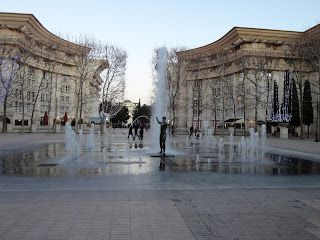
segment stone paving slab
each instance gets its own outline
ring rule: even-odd
[[[0,192],[0,239],[142,239],[318,239],[320,210],[306,203],[320,201],[320,188],[309,189],[282,189],[222,189],[200,190],[141,190],[137,196],[136,192],[111,190],[105,191],[83,191],[71,190],[31,192],[27,191],[5,192]],[[5,200],[9,192],[13,201]]]
[[[0,175],[0,240],[41,239],[181,239],[233,239],[264,239],[268,240],[273,239],[287,240],[320,239],[320,179],[320,175],[300,176],[270,176],[247,174],[239,175],[207,172],[159,171],[158,168],[160,159],[149,159],[142,155],[142,161],[149,164],[136,165],[131,164],[119,170],[107,173],[103,176],[41,177],[21,177]],[[13,151],[20,145],[30,143],[30,136],[23,135],[19,140],[16,135],[5,139],[0,134],[0,151]],[[44,135],[32,135],[31,140],[33,146],[42,142],[56,142],[63,141],[63,133],[52,138]],[[319,150],[317,146],[306,141],[292,144],[288,141],[283,142],[282,146],[294,147],[308,145],[304,150],[316,155]],[[114,140],[119,141],[125,134],[120,133]]]

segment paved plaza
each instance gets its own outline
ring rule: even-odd
[[[127,150],[123,152],[119,161],[113,160],[112,167],[108,167],[84,174],[77,174],[66,176],[18,176],[7,174],[0,175],[0,240],[25,239],[76,239],[182,239],[267,239],[320,239],[320,174],[294,175],[234,174],[221,172],[186,170],[176,170],[172,166],[175,160],[168,157],[165,170],[159,170],[160,158],[152,158],[142,149],[128,148],[127,133],[119,129],[114,132],[109,132],[113,142]],[[63,142],[64,134],[39,134],[11,135],[0,135],[0,151],[4,156],[21,149],[36,148],[41,144]],[[309,141],[268,139],[268,145],[273,148],[281,148],[287,151],[294,151],[296,155],[304,155],[319,161],[320,151],[319,144]],[[177,144],[185,143],[186,135],[174,138]],[[124,158],[130,158],[130,162],[124,162]]]

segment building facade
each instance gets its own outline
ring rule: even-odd
[[[275,122],[283,122],[292,116],[292,107],[290,107],[290,114],[285,115],[285,80],[295,79],[299,96],[302,96],[303,88],[298,84],[307,81],[311,81],[314,111],[314,119],[311,129],[315,132],[318,119],[316,109],[316,100],[319,93],[318,81],[320,82],[319,74],[305,59],[300,59],[297,53],[292,54],[292,49],[298,40],[306,36],[320,35],[320,24],[304,32],[234,27],[220,39],[208,45],[193,49],[178,52],[180,73],[179,93],[176,102],[176,125],[177,133],[186,133],[191,126],[204,130],[209,127],[218,129],[230,125],[240,128],[258,127],[261,123],[266,123],[270,126]],[[275,98],[279,98],[279,105],[275,113]],[[281,119],[276,121],[275,117],[279,113]]]
[[[128,123],[132,123],[134,119],[133,118],[134,111],[138,104],[139,103],[135,103],[129,100],[124,100],[122,104],[123,106],[127,107],[129,112],[130,118],[128,119]]]
[[[52,126],[54,122],[61,122],[65,114],[70,119],[79,119],[79,113],[81,107],[81,120],[86,123],[90,116],[96,116],[99,112],[101,78],[98,74],[108,66],[105,61],[88,58],[91,49],[65,40],[51,33],[31,14],[0,13],[0,56],[3,61],[0,69],[2,78],[0,89],[1,98],[0,103],[0,112],[1,120],[6,115],[6,121],[13,127],[23,125],[30,128],[31,120],[35,128],[41,125],[47,125]],[[88,69],[86,71],[91,73],[84,76],[83,63],[85,60],[91,63],[86,65]],[[80,66],[82,66],[82,73]]]

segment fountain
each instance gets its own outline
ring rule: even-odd
[[[89,130],[89,133],[87,137],[87,151],[93,151],[95,146],[95,142],[94,129],[94,124],[92,124]]]
[[[79,150],[79,145],[77,142],[76,135],[74,131],[72,129],[70,121],[68,121],[65,126],[65,150],[67,154],[67,159],[68,161],[72,160],[75,156],[73,155],[76,154]]]
[[[162,116],[167,116],[167,108],[169,100],[168,98],[167,85],[167,49],[164,47],[158,49],[157,55],[158,59],[157,60],[156,70],[155,85],[155,99],[153,109],[151,124],[151,146],[152,146],[151,150],[154,152],[159,150],[159,143],[160,129],[159,124],[156,123],[156,117],[162,120]],[[166,156],[173,156],[171,153],[172,149],[169,143],[169,134],[167,134],[166,147]],[[155,157],[159,157],[159,154],[152,154],[151,156]],[[168,133],[168,128],[167,131]]]

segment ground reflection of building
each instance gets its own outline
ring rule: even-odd
[[[227,125],[236,125],[240,127],[245,122],[248,128],[269,120],[267,111],[271,106],[273,86],[275,81],[279,88],[278,92],[280,104],[283,93],[283,85],[285,73],[294,71],[289,63],[293,59],[288,53],[289,45],[301,37],[320,33],[320,24],[303,32],[234,27],[228,33],[218,40],[205,46],[178,52],[180,73],[180,89],[176,105],[176,119],[177,133],[186,133],[191,126],[203,128],[205,122],[210,127]],[[308,75],[310,81],[316,83],[318,80],[318,76],[305,61],[302,74]],[[311,129],[315,132],[315,119]],[[255,108],[257,108],[257,117],[255,117]],[[319,89],[313,89],[314,93]],[[313,99],[317,99],[314,94]],[[244,120],[244,110],[246,111]],[[316,118],[316,112],[313,117]]]
[[[36,149],[32,150],[27,150],[8,155],[4,155],[0,157],[0,162],[2,170],[2,174],[7,175],[32,176],[65,176],[66,171],[63,167],[53,161],[60,157],[63,150],[63,144],[51,144],[47,145],[40,146]]]

